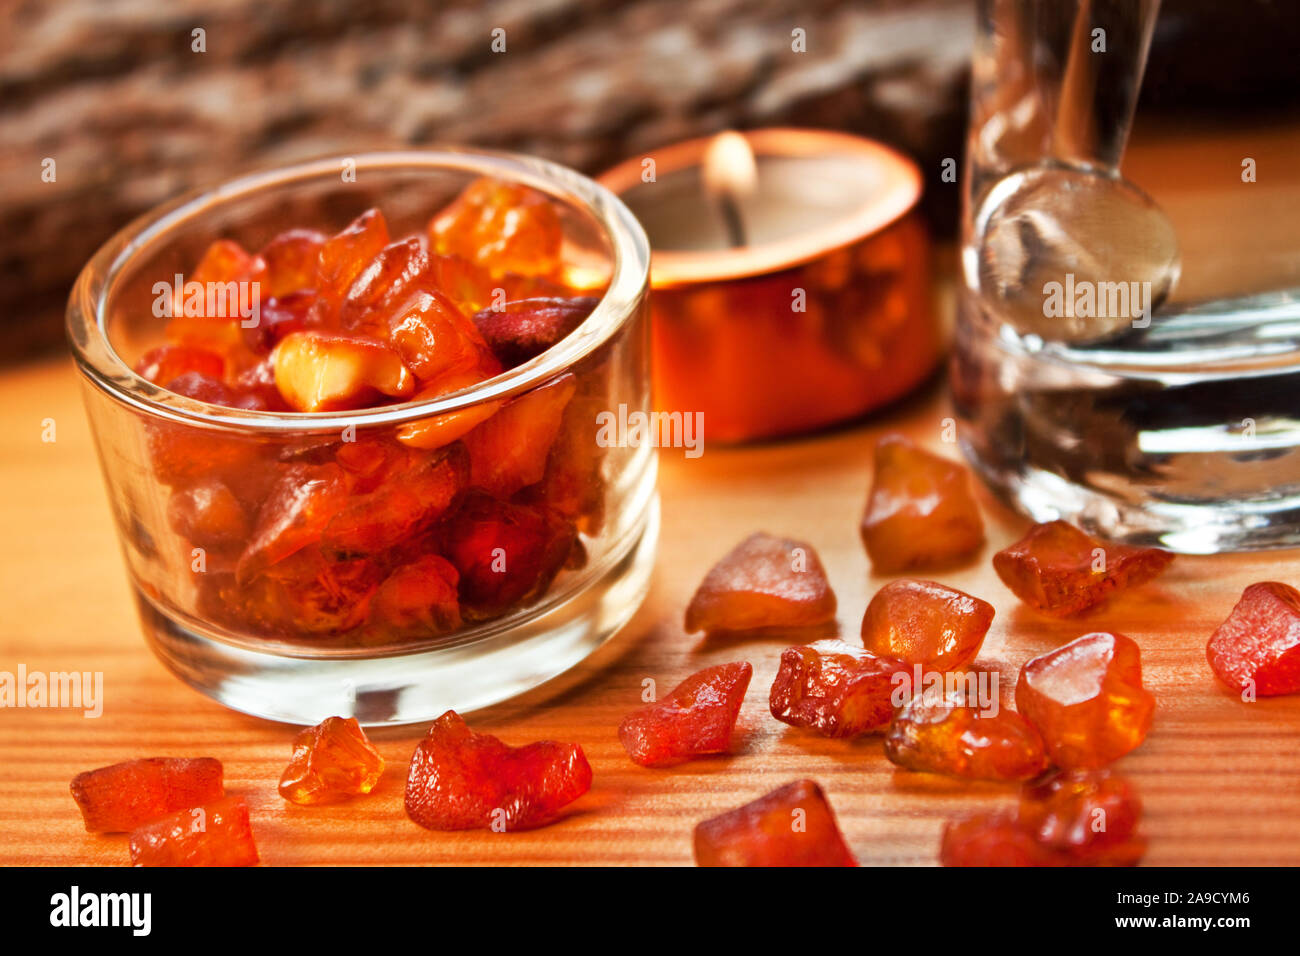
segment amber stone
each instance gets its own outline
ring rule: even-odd
[[[844,840],[831,807],[819,785],[810,780],[796,780],[750,803],[699,823],[694,831],[694,854],[697,865],[715,867],[856,867],[856,862]]]
[[[323,299],[336,308],[356,279],[390,241],[387,221],[380,210],[372,208],[363,213],[341,231],[328,239],[321,248],[318,256],[317,289]]]
[[[278,789],[283,798],[296,804],[311,805],[338,801],[369,793],[379,781],[384,768],[384,760],[368,739],[355,718],[329,717],[320,724],[302,731],[294,741],[292,759],[282,774]]]
[[[1300,592],[1288,585],[1276,582],[1263,582],[1250,585],[1226,620],[1215,630],[1207,645],[1207,657],[1214,673],[1224,684],[1240,692],[1252,692],[1256,696],[1270,696],[1300,692]]]
[[[218,800],[224,796],[222,763],[214,758],[158,758],[132,760],[77,774],[71,782],[71,793],[81,812],[87,832],[127,832],[142,824],[174,811]]]
[[[200,547],[217,549],[242,547],[250,532],[250,520],[240,500],[226,484],[218,479],[212,478],[173,492],[168,503],[168,515],[170,526],[192,544]]]
[[[287,404],[295,411],[304,412],[332,411],[365,407],[381,397],[409,397],[415,392],[415,380],[396,351],[383,343],[367,337],[307,330],[289,333],[276,345],[272,355],[276,387]]]
[[[991,604],[960,591],[931,581],[897,580],[882,587],[868,605],[862,624],[863,645],[874,654],[941,671],[955,670],[971,662],[978,653],[995,613]]]
[[[480,620],[497,616],[542,594],[561,570],[572,550],[576,532],[572,524],[549,508],[505,502],[476,490],[469,490],[440,524],[438,533],[444,555],[455,567],[459,575],[458,585],[462,615],[468,620]]]
[[[1137,643],[1119,633],[1097,632],[1086,635],[1025,663],[1016,686],[1017,709],[1039,729],[1053,763],[1063,768],[1097,768],[1114,761],[1141,744],[1152,723],[1155,699],[1142,685],[1140,653]]]
[[[753,670],[748,662],[736,662],[706,668],[688,677],[665,697],[633,712],[623,719],[618,730],[619,739],[633,762],[648,767],[668,766],[697,756],[724,753],[730,749],[733,731]]]
[[[965,693],[946,694],[923,692],[916,695],[894,716],[885,739],[885,754],[892,762],[911,770],[990,780],[1028,780],[1040,774],[1048,765],[1043,740],[1032,724],[1017,713],[999,706],[995,700],[986,711]]]
[[[1079,613],[1099,603],[1118,591],[1140,585],[1159,575],[1173,560],[1173,555],[1163,550],[1101,543],[1063,520],[1032,526],[1022,539],[994,555],[993,564],[1000,578],[1021,600],[1040,611],[1055,616],[1067,616]]]
[[[984,541],[983,525],[966,469],[955,462],[927,452],[898,434],[882,438],[876,446],[873,482],[859,530],[875,573],[892,573],[950,565],[974,553]]]
[[[551,447],[559,433],[565,409],[575,392],[576,382],[573,374],[565,374],[508,402],[497,412],[464,436],[464,445],[469,454],[472,486],[504,498],[542,479]]]
[[[444,634],[460,627],[462,623],[457,588],[459,575],[454,566],[439,555],[425,554],[391,572],[375,593],[371,606],[373,619],[394,636],[408,635],[429,636]]]
[[[946,867],[1035,867],[1065,865],[1065,861],[1038,843],[1027,829],[1021,826],[1013,814],[978,814],[947,823],[943,831],[940,850],[940,863]]]
[[[260,250],[258,257],[263,265],[263,274],[255,277],[264,285],[261,291],[263,300],[273,297],[279,299],[297,293],[316,290],[320,252],[329,238],[314,230],[293,228],[276,235]]]
[[[519,747],[510,747],[492,735],[474,733],[457,713],[450,710],[437,719],[417,746],[409,768],[404,806],[409,817],[419,825],[433,830],[488,829],[503,831],[533,828],[553,822],[564,808],[589,790],[593,773],[579,745],[544,740]]]
[[[470,183],[456,199],[429,223],[429,237],[434,251],[440,254],[458,256],[487,268],[495,277],[510,271],[525,276],[550,275],[559,267],[563,233],[557,210],[544,194],[525,186],[484,178]]]
[[[1128,782],[1107,770],[1074,770],[1058,772],[1023,785],[1017,810],[1013,813],[985,813],[950,822],[944,830],[939,857],[944,866],[1125,866],[1137,864],[1145,851],[1146,841],[1138,832],[1142,805]]]
[[[454,390],[449,387],[455,381],[456,389],[489,378],[501,370],[500,364],[491,353],[477,329],[442,292],[417,283],[406,297],[395,303],[387,314],[388,336],[402,360],[421,383],[422,391],[434,387],[440,388],[439,394]]]
[[[156,384],[165,386],[186,373],[195,372],[207,379],[220,380],[224,374],[226,359],[220,354],[201,347],[182,345],[164,345],[147,351],[136,363],[135,370],[143,377]]]
[[[559,298],[542,297],[506,302],[501,309],[486,308],[475,314],[473,320],[491,350],[506,369],[517,366],[559,343],[576,329],[595,307],[599,300],[589,297]]]
[[[1137,832],[1142,810],[1141,802],[1127,780],[1108,770],[1073,770],[1059,772],[1023,787],[1018,812],[1018,823],[1032,833],[1040,845],[1069,858],[1072,865],[1134,865],[1145,852],[1145,840]]]
[[[695,592],[685,613],[685,628],[688,632],[743,630],[773,627],[800,627],[824,624],[835,619],[836,599],[816,551],[809,543],[759,532],[751,535],[738,545],[711,569]]]
[[[910,697],[910,676],[905,666],[893,660],[877,657],[862,649],[839,640],[821,640],[808,645],[788,648],[782,653],[779,669],[770,692],[769,705],[774,718],[794,726],[810,728],[827,737],[850,737],[883,729],[889,724],[896,706]]]
[[[129,837],[130,858],[134,866],[159,867],[230,867],[255,865],[259,858],[251,829],[248,809],[243,797],[228,797],[212,803],[178,811],[133,830]]]

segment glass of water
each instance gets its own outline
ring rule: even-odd
[[[1139,109],[1152,37],[1165,21],[1158,0],[979,0],[964,188],[959,318],[951,372],[963,448],[985,481],[1005,500],[1038,521],[1061,517],[1105,538],[1197,553],[1300,546],[1300,240],[1299,126],[1256,129],[1148,115]],[[1292,160],[1272,165],[1267,188],[1257,182],[1260,149]]]

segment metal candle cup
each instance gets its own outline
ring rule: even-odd
[[[736,442],[797,434],[851,419],[900,397],[926,378],[938,363],[942,342],[928,287],[928,242],[916,208],[921,191],[920,171],[908,159],[879,143],[839,132],[768,128],[742,134],[755,155],[758,175],[754,188],[720,200],[716,193],[717,170],[704,171],[710,137],[676,144],[627,161],[606,172],[599,180],[622,198],[643,223],[652,244],[652,316],[656,405],[665,411],[702,412],[709,439]],[[734,245],[735,228],[720,211],[728,205],[740,215],[745,245]]]

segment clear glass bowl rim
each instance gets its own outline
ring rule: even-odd
[[[518,154],[470,148],[443,147],[331,156],[247,174],[211,187],[198,188],[137,218],[108,240],[90,259],[73,286],[67,309],[67,331],[77,364],[89,380],[112,397],[149,415],[192,425],[266,433],[326,433],[352,426],[365,428],[391,426],[448,413],[522,393],[563,372],[609,340],[636,314],[648,286],[650,252],[648,240],[638,221],[614,193],[580,173],[550,161]],[[613,259],[609,286],[592,313],[575,332],[544,353],[483,383],[435,399],[332,413],[288,413],[237,409],[200,402],[163,389],[138,375],[115,351],[107,338],[107,309],[117,281],[133,258],[166,243],[169,234],[221,204],[266,192],[339,177],[344,160],[354,162],[358,179],[368,172],[455,171],[523,183],[586,212],[604,229]]]

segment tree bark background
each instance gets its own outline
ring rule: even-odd
[[[972,0],[505,0],[426,2],[412,0],[0,0],[0,362],[62,345],[62,307],[75,274],[99,245],[134,216],[185,190],[255,168],[315,156],[436,143],[472,144],[534,153],[592,173],[670,142],[723,129],[787,124],[851,130],[896,144],[920,161],[927,183],[926,211],[938,229],[952,233],[958,202],[958,186],[940,181],[941,160],[962,155],[966,67],[974,26]],[[1218,60],[1183,71],[1184,56],[1173,56],[1153,74],[1156,94],[1176,101],[1196,78],[1225,71],[1242,83],[1297,73],[1294,38],[1276,26],[1297,16],[1263,0],[1241,0],[1224,13],[1211,0],[1166,0],[1153,57],[1159,60],[1163,35],[1181,51],[1207,35],[1216,38]],[[1267,49],[1225,61],[1233,29],[1260,37]],[[505,30],[506,52],[492,52],[493,29]],[[806,32],[806,53],[791,50],[796,27]],[[55,181],[41,179],[46,159],[54,160]],[[204,52],[195,51],[194,30],[203,30]]]

